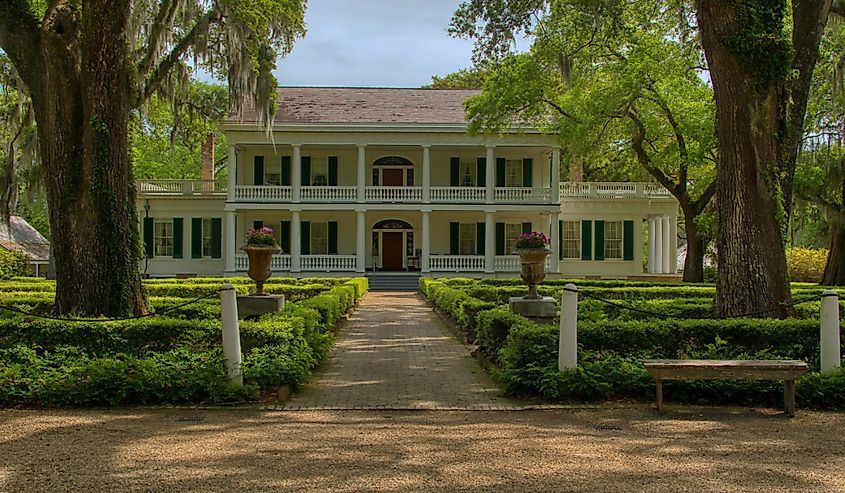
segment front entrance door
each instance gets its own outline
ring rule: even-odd
[[[382,169],[382,186],[403,186],[403,179],[404,169]]]
[[[382,232],[382,269],[386,271],[401,271],[403,268],[403,232]]]

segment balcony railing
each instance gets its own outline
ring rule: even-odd
[[[431,255],[429,258],[430,270],[435,272],[440,271],[451,272],[449,271],[483,272],[485,269],[485,257],[480,255]]]
[[[356,267],[356,255],[303,255],[301,258],[301,270],[306,271],[355,271]]]
[[[422,202],[422,187],[387,186],[389,187],[379,186],[368,186],[365,190],[365,200],[368,202]]]
[[[354,202],[357,197],[357,186],[305,186],[301,188],[301,200],[308,202],[312,201],[323,202]]]
[[[289,271],[291,264],[291,255],[282,255],[278,254],[271,257],[271,270],[276,271]],[[235,269],[239,271],[246,271],[248,268],[248,257],[244,254],[235,254]]]
[[[495,202],[518,203],[539,203],[550,201],[551,192],[550,188],[514,187],[497,187],[495,190]]]
[[[436,186],[430,188],[430,192],[431,202],[448,203],[481,203],[486,201],[486,189],[483,187],[448,187]]]
[[[194,180],[190,179],[180,180],[150,179],[136,181],[137,190],[139,194],[146,195],[222,195],[226,195],[226,185],[224,181],[208,180]]]
[[[501,255],[499,256],[495,256],[494,261],[494,270],[497,272],[521,272],[521,266],[520,257],[517,255]],[[549,272],[551,267],[551,256],[546,257],[545,266],[546,272]]]
[[[235,201],[263,202],[289,202],[292,198],[292,190],[290,186],[255,186],[237,185],[235,188]]]
[[[608,182],[564,182],[560,184],[560,194],[561,198],[598,198],[602,199],[625,198],[645,199],[660,198],[671,198],[670,192],[658,184],[650,183]]]

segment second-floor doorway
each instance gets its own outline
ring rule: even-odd
[[[404,170],[399,168],[387,168],[382,170],[382,186],[396,186],[400,187],[404,185]]]

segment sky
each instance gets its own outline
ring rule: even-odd
[[[461,0],[309,0],[306,13],[307,33],[305,37],[296,41],[293,52],[285,58],[279,59],[275,73],[280,85],[410,87],[417,87],[430,82],[433,75],[443,75],[471,66],[472,45],[470,41],[451,38],[446,32],[450,19]]]

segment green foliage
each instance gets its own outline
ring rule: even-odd
[[[112,405],[178,403],[226,403],[257,399],[260,392],[285,384],[296,385],[306,382],[315,367],[328,357],[333,343],[332,330],[338,318],[366,292],[366,279],[278,279],[267,285],[298,297],[298,302],[288,302],[283,312],[240,322],[245,387],[229,386],[220,346],[221,327],[219,301],[215,298],[196,302],[160,317],[114,322],[67,322],[5,314],[0,320],[0,405]],[[0,284],[0,303],[28,310],[49,310],[56,283],[41,279],[15,278]],[[149,280],[146,286],[163,295],[150,297],[155,309],[162,310],[185,302],[194,296],[218,289],[225,279],[205,278],[188,280]],[[226,278],[240,290],[247,290],[250,280],[237,278]]]
[[[794,282],[803,282],[818,283],[822,278],[827,260],[828,251],[824,249],[788,248],[786,252],[787,266],[790,279]]]
[[[483,85],[487,75],[485,70],[477,68],[461,69],[456,72],[451,73],[444,76],[432,76],[432,83],[423,86],[424,89],[480,89]]]
[[[16,276],[23,276],[27,275],[29,271],[28,266],[28,258],[23,254],[19,252],[3,250],[0,250],[0,279],[10,279]]]
[[[792,4],[786,0],[740,0],[733,2],[732,31],[728,33],[724,42],[726,47],[733,53],[744,70],[754,74],[760,85],[759,89],[764,90],[787,77],[792,66],[793,49],[791,27],[787,28],[787,20],[791,18],[791,13],[787,14]]]

